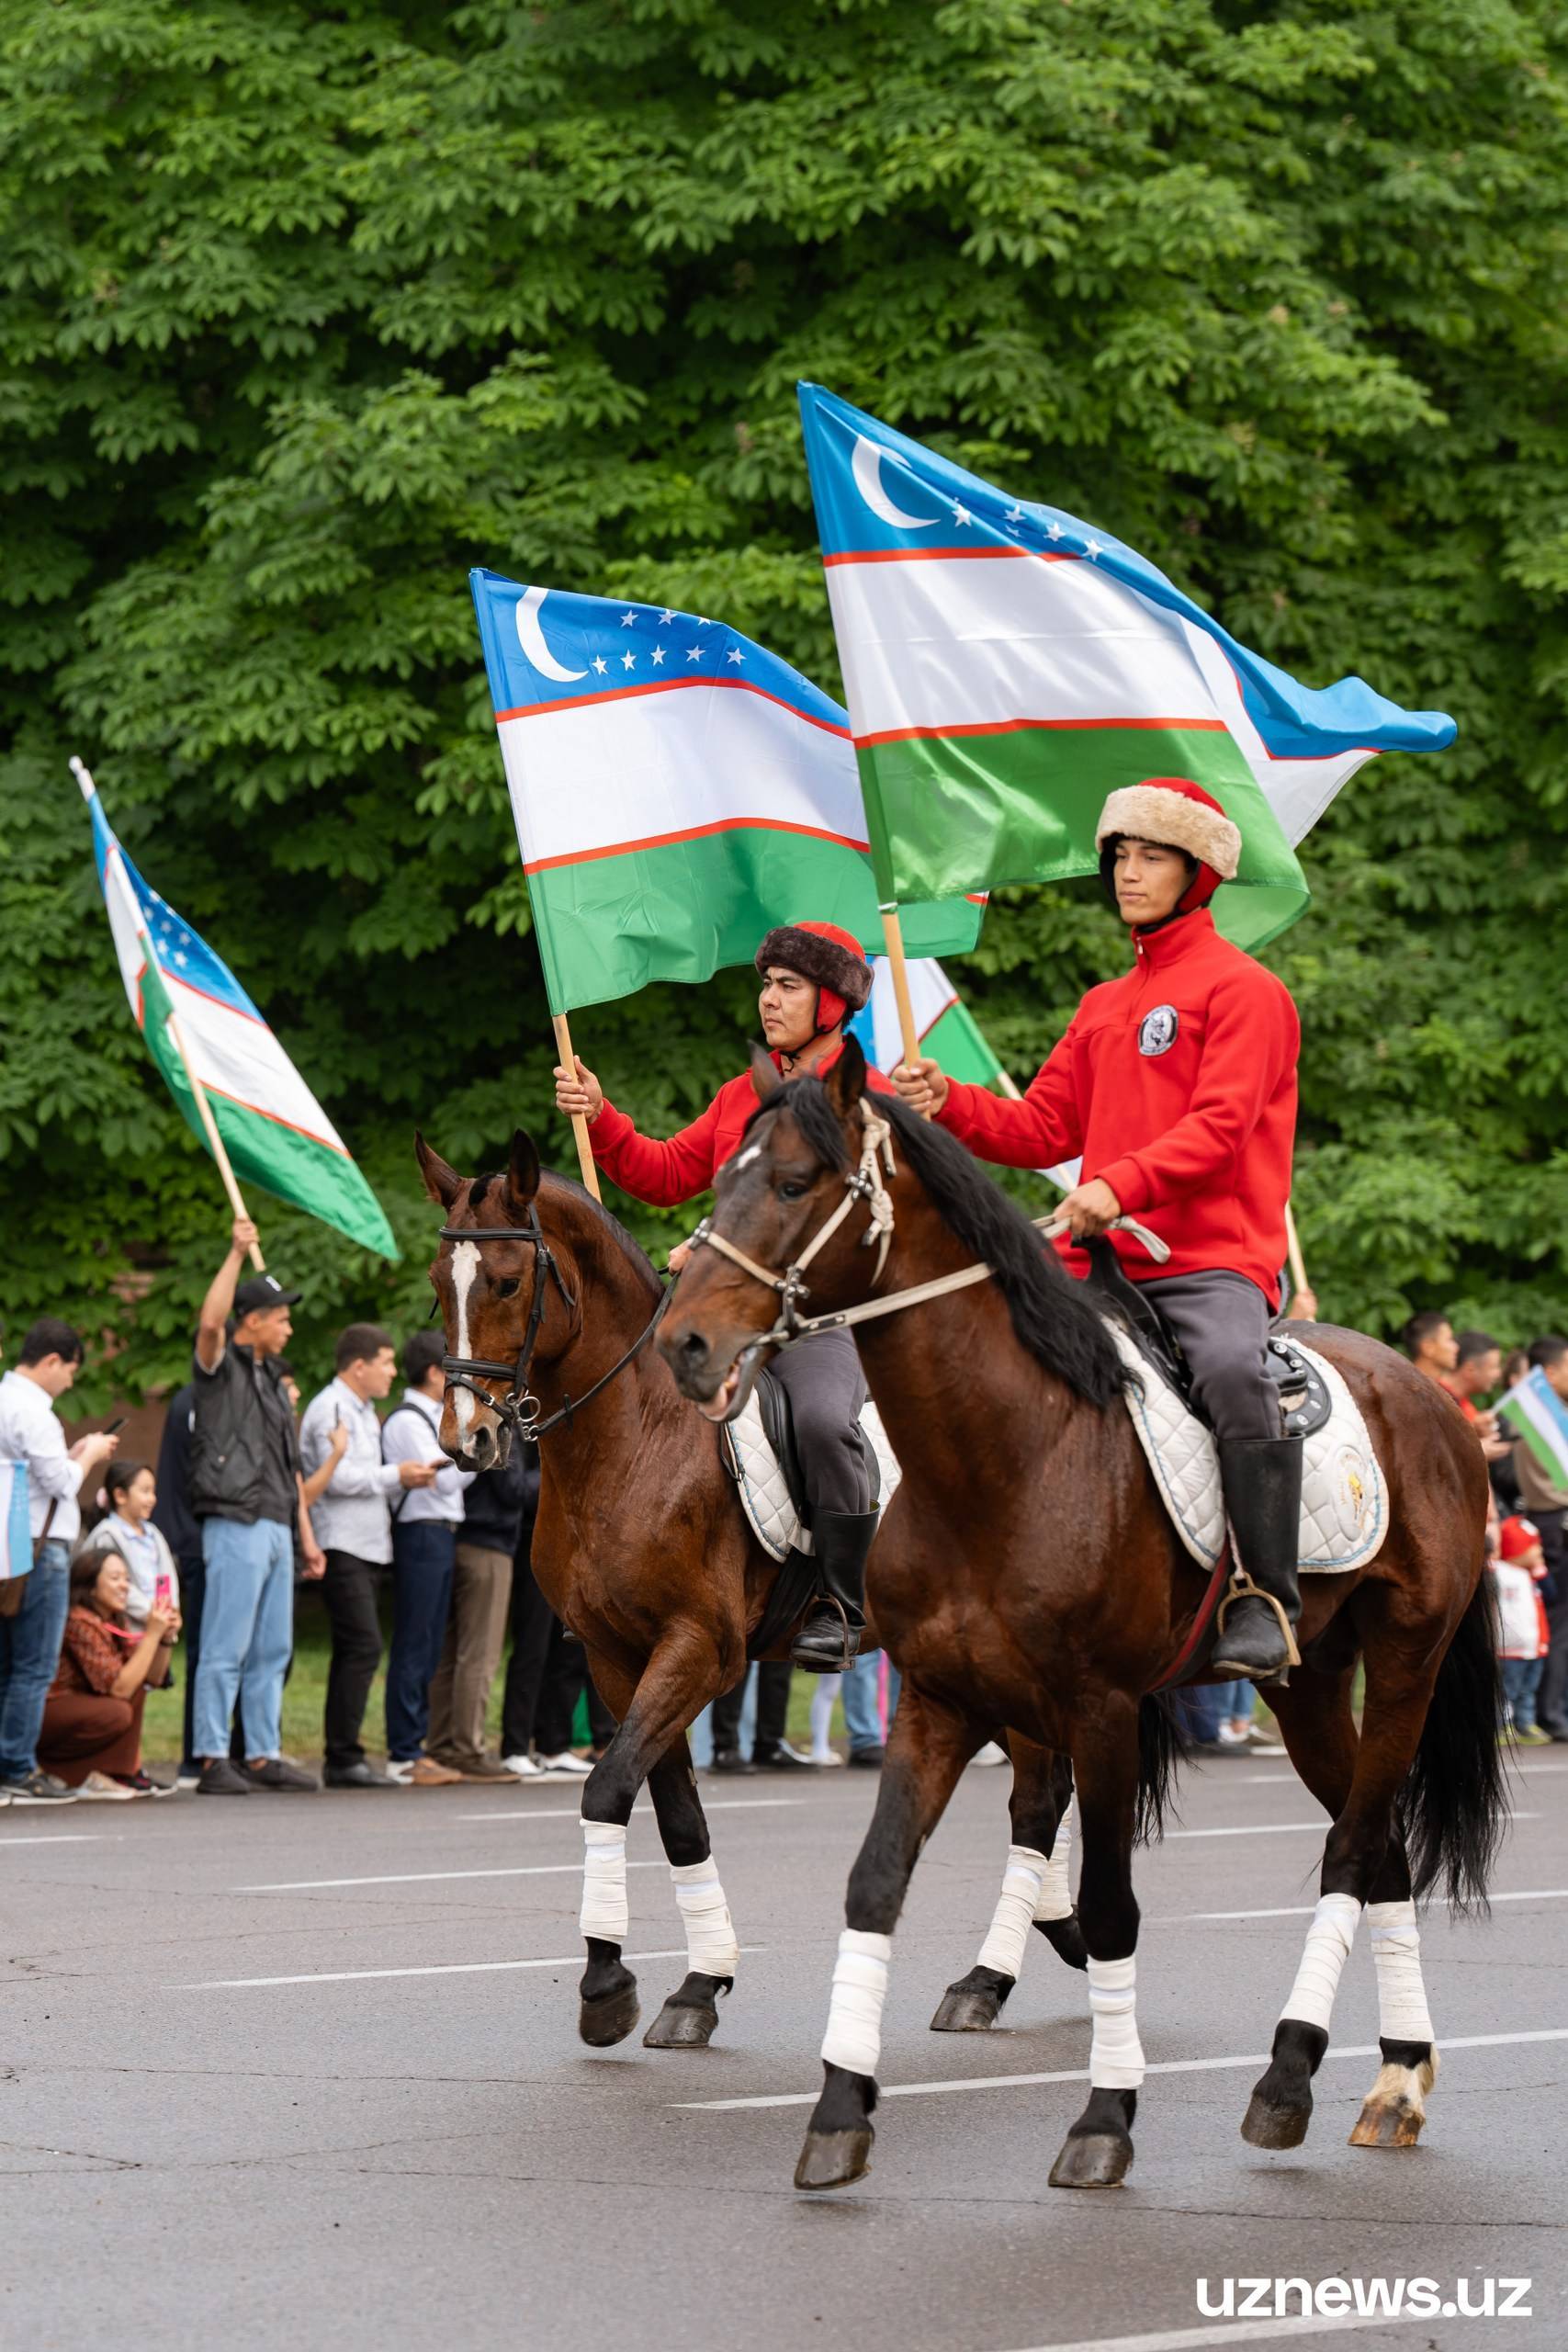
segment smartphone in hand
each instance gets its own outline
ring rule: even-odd
[[[166,1613],[172,1605],[173,1591],[171,1579],[167,1573],[158,1575],[155,1583],[153,1603],[154,1610],[161,1613]]]

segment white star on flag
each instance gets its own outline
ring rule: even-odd
[[[954,502],[953,514],[955,525],[962,526],[969,526],[973,519],[968,510],[960,503]]]
[[[597,655],[592,658],[592,666],[598,674],[603,675],[606,673],[608,665],[604,657]]]
[[[698,662],[702,658],[701,648],[694,645],[686,650],[686,659],[690,662]]]
[[[1023,510],[1020,504],[1016,503],[1007,511],[1005,519],[1010,524],[1018,524],[1023,519]]]
[[[660,626],[665,626],[672,624],[675,615],[673,608],[665,608],[660,614]]]
[[[635,668],[636,657],[634,653],[627,651],[622,658],[622,665],[627,672]]]
[[[696,624],[699,628],[705,628],[713,625],[709,619],[703,616],[699,616]]]
[[[739,648],[731,648],[728,653],[727,658],[729,662],[739,665],[742,662],[743,657]]]
[[[1094,560],[1101,550],[1100,543],[1091,537],[1086,543],[1085,551],[1090,560]]]
[[[1054,518],[1048,526],[1048,535],[1052,540],[1058,540],[1062,535],[1062,526]]]
[[[651,653],[651,660],[654,666],[661,666],[665,658],[665,650],[660,646],[656,645]]]
[[[629,610],[622,616],[621,624],[622,628],[633,626],[637,617],[635,610]]]

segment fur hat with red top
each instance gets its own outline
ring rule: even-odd
[[[820,1032],[829,1029],[868,1002],[874,978],[866,954],[854,935],[838,925],[818,922],[805,922],[773,928],[762,940],[755,956],[756,970],[764,977],[770,966],[782,966],[814,983],[818,989],[818,1027]]]
[[[1501,1559],[1506,1562],[1524,1560],[1540,1543],[1540,1530],[1534,1522],[1522,1516],[1515,1515],[1503,1520],[1499,1537],[1499,1552]]]
[[[1236,876],[1242,845],[1241,832],[1216,800],[1200,786],[1186,779],[1156,776],[1112,792],[1104,804],[1096,831],[1096,842],[1108,888],[1116,839],[1126,835],[1182,851],[1198,862],[1198,872],[1178,910],[1183,913],[1208,903],[1221,884]]]

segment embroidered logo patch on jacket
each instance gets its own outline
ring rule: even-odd
[[[1145,1057],[1158,1057],[1168,1052],[1176,1041],[1179,1032],[1179,1016],[1175,1006],[1165,1004],[1151,1010],[1141,1023],[1138,1035],[1139,1052]]]

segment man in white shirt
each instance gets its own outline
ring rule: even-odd
[[[43,1317],[23,1338],[17,1368],[0,1376],[0,1462],[26,1466],[34,1566],[21,1580],[17,1613],[0,1617],[0,1804],[65,1803],[76,1792],[38,1767],[36,1749],[48,1692],[58,1666],[68,1608],[69,1555],[81,1526],[78,1492],[114,1453],[118,1440],[102,1431],[68,1447],[53,1405],[72,1386],[85,1352],[76,1330],[57,1317]]]
[[[382,1650],[378,1604],[378,1578],[392,1559],[390,1501],[394,1496],[432,1487],[441,1464],[431,1443],[423,1460],[383,1461],[379,1419],[374,1404],[389,1393],[396,1368],[393,1341],[381,1327],[361,1324],[348,1327],[336,1341],[334,1379],[308,1406],[299,1433],[302,1466],[307,1481],[327,1459],[333,1426],[346,1428],[349,1441],[324,1492],[312,1506],[312,1521],[326,1557],[323,1592],[332,1629],[332,1647],[324,1715],[324,1781],[333,1787],[390,1787],[397,1783],[368,1762],[361,1740],[364,1713]]]
[[[389,1776],[409,1785],[444,1785],[461,1781],[462,1775],[425,1753],[431,1682],[439,1665],[451,1597],[457,1537],[463,1517],[463,1494],[474,1476],[446,1460],[430,1486],[393,1498],[391,1507],[394,1612],[387,1669],[386,1718]],[[445,1340],[439,1329],[423,1329],[411,1336],[401,1352],[405,1385],[402,1398],[382,1422],[381,1447],[389,1464],[425,1460],[436,1442],[443,1407]]]

